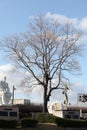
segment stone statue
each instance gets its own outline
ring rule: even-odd
[[[8,105],[10,101],[12,94],[10,91],[9,86],[8,88],[8,83],[6,81],[6,77],[4,77],[4,81],[1,81],[0,84],[0,105]]]

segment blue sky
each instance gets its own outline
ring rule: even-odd
[[[28,24],[31,19],[31,16],[36,16],[40,14],[44,14],[54,17],[59,17],[64,19],[67,18],[75,21],[81,25],[81,27],[85,33],[85,41],[87,41],[86,39],[87,27],[87,0],[0,0],[0,39],[4,38],[3,37],[22,32],[26,31],[28,28]],[[87,50],[85,46],[85,49],[83,53],[83,57],[79,59],[82,71],[82,75],[80,76],[72,76],[71,78],[73,81],[76,87],[72,87],[70,91],[70,102],[76,102],[77,93],[83,92],[87,93],[87,78],[86,80],[87,74],[87,69],[86,65],[87,63]],[[13,67],[8,58],[6,60],[5,55],[3,58],[3,52],[0,52],[0,79],[2,80],[5,75],[7,76],[7,82],[8,80],[10,87],[13,84],[17,85],[18,82],[15,82],[16,80],[19,81],[21,76],[16,72],[13,74],[11,70],[12,70]],[[37,96],[33,96],[33,94],[30,94],[28,97],[21,92],[21,89],[17,89],[15,93],[15,98],[33,98],[30,100],[37,101],[40,99],[35,97],[39,97],[39,94],[36,94],[35,91],[33,93]],[[55,99],[62,100],[56,96],[52,98],[55,100],[57,100]],[[15,76],[15,80],[14,78]]]

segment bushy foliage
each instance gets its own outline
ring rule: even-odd
[[[38,112],[37,117],[38,122],[45,123],[55,123],[56,119],[56,117],[51,114],[47,113],[39,113]]]
[[[21,120],[21,126],[25,128],[28,127],[35,127],[37,125],[38,121],[36,119],[24,118],[22,119]]]
[[[79,120],[73,119],[74,120],[70,119],[57,118],[59,117],[56,118],[56,123],[58,126],[67,127],[87,127],[87,120],[81,120],[77,119]]]
[[[0,128],[16,128],[18,122],[15,120],[2,120],[1,118],[0,123]]]
[[[26,118],[29,117],[27,118],[32,117],[32,113],[29,112],[27,113],[28,112],[24,113],[20,112],[19,114],[19,118],[22,119],[22,118]]]

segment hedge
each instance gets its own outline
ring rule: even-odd
[[[36,119],[24,118],[22,119],[21,120],[21,127],[25,128],[28,127],[36,127],[36,126],[38,122]]]
[[[81,120],[77,119],[79,120],[74,119],[72,120],[73,119],[69,119],[59,118],[57,116],[56,121],[57,126],[68,127],[87,127],[87,120]]]
[[[37,117],[38,122],[43,123],[55,123],[56,121],[56,117],[51,114],[47,113],[39,113],[38,112]]]
[[[18,124],[17,120],[8,120],[0,119],[0,128],[16,128],[17,124]]]

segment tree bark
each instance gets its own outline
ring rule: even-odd
[[[47,86],[45,86],[44,89],[44,94],[43,98],[44,96],[43,101],[43,113],[44,113],[48,112],[47,105],[48,100],[47,95]]]

